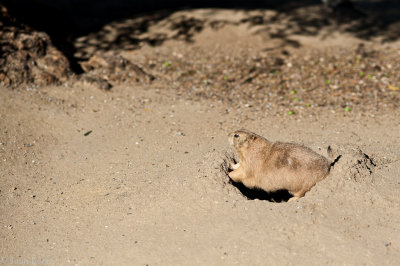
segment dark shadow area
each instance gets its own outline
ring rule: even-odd
[[[267,201],[280,203],[281,202],[286,202],[292,197],[294,197],[286,190],[280,190],[273,192],[268,192],[258,189],[251,189],[246,187],[241,183],[233,182],[231,179],[230,183],[234,186],[239,189],[239,190],[247,199],[252,200],[256,199],[261,200],[267,200]]]
[[[75,39],[92,33],[91,46],[95,45],[98,50],[103,51],[114,49],[137,49],[139,43],[143,42],[152,45],[160,45],[168,38],[163,34],[146,38],[138,38],[137,36],[146,32],[151,25],[166,18],[172,13],[180,10],[198,8],[219,8],[242,9],[274,8],[281,7],[290,8],[311,3],[316,1],[285,1],[260,1],[255,0],[249,1],[184,1],[180,0],[170,1],[138,1],[118,0],[114,1],[104,0],[97,1],[91,0],[63,0],[59,1],[37,0],[4,0],[0,2],[6,6],[10,14],[20,22],[38,31],[43,31],[47,33],[58,50],[62,51],[70,63],[72,71],[79,74],[83,72],[77,61],[89,59],[90,55],[84,53],[78,56],[74,56],[78,49],[74,45]],[[175,21],[171,21],[171,29],[178,32],[173,38],[180,39],[190,42],[194,33],[202,30],[204,22],[193,18],[180,17]],[[98,32],[103,26],[113,21],[119,21],[128,18],[140,18],[126,23],[118,29],[117,37],[111,42],[106,41],[108,32],[106,31]],[[97,44],[93,44],[93,39],[97,39]]]
[[[42,0],[1,0],[12,16],[36,30],[46,32],[50,37],[53,43],[67,58],[74,72],[80,74],[83,70],[78,62],[86,60],[97,51],[122,50],[137,49],[140,43],[146,43],[152,45],[159,45],[168,39],[178,39],[191,42],[194,35],[203,29],[206,21],[186,16],[170,18],[171,14],[177,11],[198,8],[222,8],[238,10],[256,10],[271,9],[277,11],[276,15],[267,19],[261,16],[250,16],[240,22],[254,25],[267,25],[271,23],[278,23],[284,19],[287,21],[277,31],[270,34],[271,37],[283,40],[286,45],[293,47],[300,47],[299,43],[287,37],[294,34],[305,35],[317,35],[323,27],[332,26],[343,30],[363,39],[368,39],[378,36],[382,36],[384,41],[393,41],[398,39],[400,32],[400,5],[399,1],[389,0],[376,1],[364,0],[354,0],[354,6],[345,6],[331,10],[323,7],[320,0],[258,0],[242,1],[238,0],[230,1],[184,1],[180,0],[170,1],[138,1],[118,0],[114,1],[104,0],[62,0],[58,1]],[[150,26],[162,20],[166,20],[173,35],[160,34],[149,36],[144,36],[148,31]],[[208,21],[209,25],[222,26],[228,21]],[[103,26],[115,22],[119,22],[108,28]],[[83,36],[91,36],[88,38],[79,39]],[[110,39],[111,32],[115,37]]]

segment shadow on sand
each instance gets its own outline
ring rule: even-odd
[[[271,9],[277,11],[276,15],[266,19],[261,16],[250,16],[240,22],[255,25],[267,25],[272,22],[279,23],[284,16],[286,23],[270,37],[280,39],[292,47],[300,47],[299,43],[287,37],[294,34],[305,35],[317,35],[322,28],[329,26],[339,27],[344,24],[348,25],[343,30],[359,38],[367,40],[373,37],[382,37],[382,41],[393,41],[398,39],[400,32],[400,2],[392,0],[384,0],[371,2],[367,0],[355,0],[355,8],[344,8],[333,11],[323,7],[319,0],[282,0],[218,1],[218,5],[213,1],[163,1],[131,1],[123,0],[111,1],[103,0],[99,1],[89,0],[76,1],[72,0],[60,0],[55,4],[49,0],[3,0],[2,2],[16,19],[34,29],[48,33],[53,43],[69,60],[72,70],[76,73],[83,72],[77,61],[87,60],[91,55],[82,53],[77,56],[76,40],[83,36],[92,35],[91,43],[79,43],[80,47],[91,46],[94,51],[106,51],[114,49],[137,49],[140,43],[147,43],[154,46],[160,45],[168,39],[173,38],[191,42],[194,35],[203,30],[205,21],[191,17],[170,17],[171,14],[177,11],[199,8],[222,8],[240,10],[256,10]],[[164,19],[176,33],[172,37],[161,34],[149,37],[138,37],[148,31],[150,26]],[[107,39],[109,32],[101,28],[109,22],[127,20],[112,30],[116,36],[112,41]],[[228,23],[223,21],[216,21],[220,24]]]

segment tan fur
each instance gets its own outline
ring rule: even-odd
[[[229,173],[230,178],[236,182],[241,182],[247,187],[252,188],[256,187],[269,192],[285,189],[294,196],[289,201],[297,199],[304,196],[317,182],[325,178],[329,172],[330,165],[327,159],[308,148],[297,144],[276,142],[273,143],[258,135],[246,130],[239,130],[229,134],[229,142],[236,150],[240,158],[240,162],[232,166],[233,171]]]

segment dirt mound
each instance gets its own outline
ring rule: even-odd
[[[334,151],[337,155],[337,161],[334,167],[334,171],[338,171],[344,180],[351,180],[360,183],[373,183],[376,177],[374,173],[383,166],[393,161],[387,158],[382,158],[376,154],[372,154],[365,152],[365,149],[358,146],[351,145],[347,145],[347,147],[337,147],[335,151]]]
[[[363,178],[367,178],[371,176],[371,175],[374,171],[374,169],[377,165],[371,157],[360,149],[359,149],[353,155],[351,160],[351,164],[349,168],[349,174],[351,178],[357,182],[358,182]]]
[[[108,56],[94,55],[87,61],[81,63],[82,69],[86,72],[79,78],[86,82],[91,83],[95,85],[104,90],[108,90],[112,88],[111,82],[119,84],[125,82],[149,82],[154,80],[154,76],[146,72],[139,66],[135,64],[123,57],[119,55],[112,55]]]

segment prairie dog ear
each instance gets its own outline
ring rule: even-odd
[[[240,137],[240,138],[239,142],[242,147],[248,147],[251,136],[242,134]]]
[[[247,145],[251,142],[255,140],[256,138],[256,136],[249,134],[247,134],[241,137],[244,139],[242,140],[244,144],[245,143]]]

